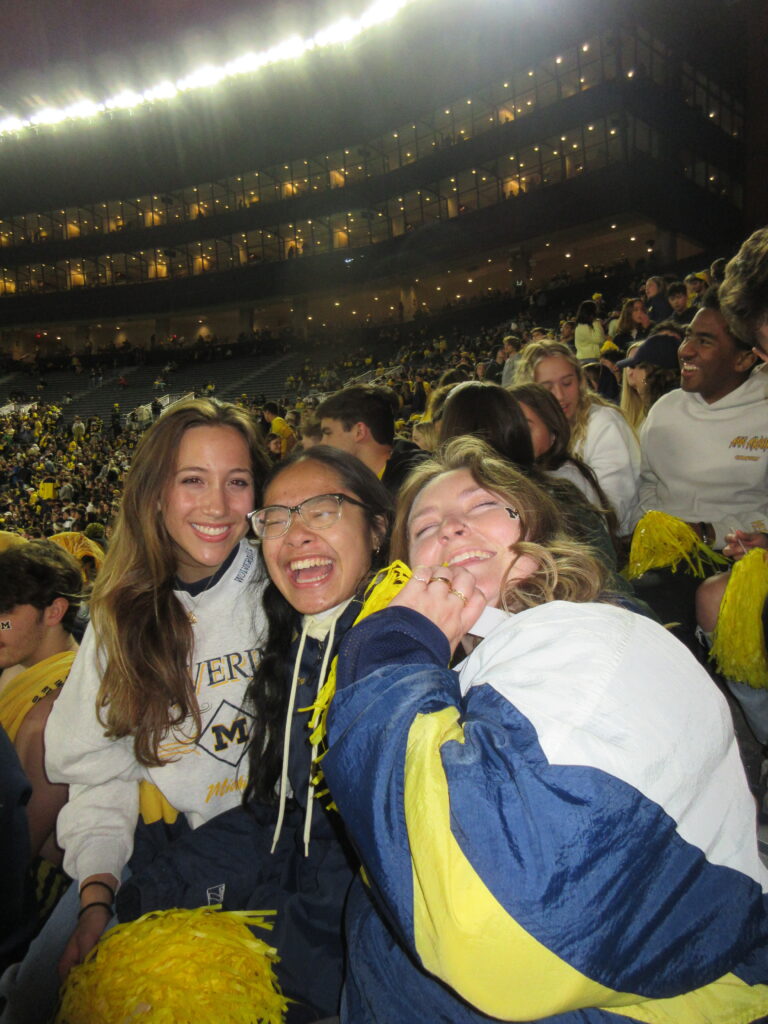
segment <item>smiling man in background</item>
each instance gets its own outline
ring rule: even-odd
[[[768,530],[768,371],[754,369],[758,361],[750,343],[733,334],[720,309],[716,291],[710,290],[688,328],[678,353],[681,367],[680,389],[670,392],[653,405],[641,433],[642,457],[639,496],[642,511],[661,510],[690,524],[703,541],[719,551],[727,544],[726,535],[740,529],[748,533]],[[659,570],[646,573],[634,582],[641,596],[652,606],[662,622],[681,624],[674,629],[679,638],[696,649],[694,595],[699,581],[679,567],[677,572]]]

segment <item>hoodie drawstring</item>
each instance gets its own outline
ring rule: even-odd
[[[282,828],[287,798],[288,780],[288,771],[291,731],[290,727],[294,709],[298,679],[304,647],[309,629],[309,622],[305,616],[293,673],[284,733],[283,756],[280,781],[279,812],[274,832],[271,853],[275,851]]]
[[[287,798],[289,757],[291,738],[291,727],[295,704],[301,662],[307,637],[319,640],[326,639],[322,663],[318,679],[317,690],[318,695],[325,679],[333,647],[336,623],[352,600],[352,597],[337,606],[319,615],[305,615],[294,668],[284,730],[283,758],[280,781],[280,793],[278,817],[274,832],[271,853],[275,851],[281,832],[284,819]],[[304,853],[308,857],[315,787],[312,780],[318,747],[315,743],[311,752],[305,820],[303,833]]]

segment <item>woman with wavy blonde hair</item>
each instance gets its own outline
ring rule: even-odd
[[[674,1002],[673,1018],[699,1024],[718,1018],[758,1022],[768,1006],[765,879],[754,830],[754,805],[734,744],[730,713],[699,662],[659,624],[607,601],[598,565],[587,550],[561,539],[554,509],[539,489],[474,439],[457,439],[435,460],[416,468],[401,497],[393,553],[407,559],[413,574],[387,607],[359,620],[341,643],[323,773],[363,867],[347,901],[348,960],[339,1021],[451,1022],[473,1024],[495,1020],[603,1024],[644,1017],[661,1020]],[[468,654],[453,670],[448,666],[461,645]]]
[[[79,910],[58,968],[63,976],[90,951],[111,919],[115,892],[132,849],[140,811],[145,823],[175,822],[181,814],[192,827],[239,802],[246,780],[239,771],[248,744],[249,720],[243,709],[246,688],[257,666],[265,625],[261,602],[265,579],[253,546],[246,541],[247,514],[257,505],[269,466],[262,442],[249,415],[239,407],[209,399],[193,399],[173,405],[143,436],[128,472],[115,531],[91,600],[91,624],[46,729],[46,767],[50,780],[70,784],[70,799],[58,818],[58,838],[65,851],[64,866],[79,894]],[[42,992],[33,993],[41,1020]]]
[[[412,511],[417,498],[430,483],[449,474],[462,472],[471,476],[478,488],[503,497],[514,509],[518,538],[507,548],[512,556],[501,580],[500,606],[509,611],[517,611],[553,600],[589,601],[599,599],[607,589],[609,576],[605,566],[592,550],[570,537],[555,500],[537,483],[527,477],[487,443],[467,435],[450,441],[428,461],[421,463],[412,471],[400,492],[390,548],[391,558],[409,562],[412,558]],[[429,526],[417,531],[422,537],[430,531]],[[524,564],[526,573],[522,574],[517,570]]]
[[[570,451],[589,466],[616,512],[619,536],[630,534],[638,518],[637,491],[640,463],[639,444],[631,427],[617,407],[606,401],[589,388],[582,366],[568,347],[559,342],[535,341],[525,346],[517,362],[515,384],[538,383],[547,388],[558,401],[571,428]]]

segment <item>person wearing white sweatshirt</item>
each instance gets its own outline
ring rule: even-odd
[[[163,824],[194,827],[239,802],[247,780],[246,753],[252,722],[245,707],[245,693],[259,660],[266,628],[261,599],[266,580],[255,550],[244,538],[269,467],[263,443],[245,410],[205,398],[181,402],[167,411],[142,438],[126,480],[118,522],[91,601],[91,624],[45,729],[46,769],[50,781],[69,785],[69,801],[58,816],[57,835],[64,852],[64,868],[75,881],[21,964],[8,969],[0,984],[6,1002],[0,1017],[4,1024],[38,1024],[52,1015],[60,979],[88,954],[112,920],[114,897],[132,853],[139,819],[158,832]]]
[[[713,305],[703,307],[694,318],[678,351],[681,364],[681,388],[662,397],[651,409],[641,434],[642,455],[639,496],[642,511],[661,510],[692,524],[709,544],[719,550],[726,544],[725,535],[737,529],[748,531],[766,531],[768,518],[768,375],[762,367],[753,371],[757,357],[729,332],[725,319]]]
[[[680,347],[681,387],[660,398],[650,411],[641,433],[642,460],[639,493],[641,511],[659,510],[689,523],[703,541],[721,551],[727,543],[726,536],[737,530],[751,532],[768,530],[768,370],[754,369],[757,359],[747,344],[732,334],[719,308],[716,293],[710,292],[686,331],[686,336]],[[634,581],[637,590],[664,622],[678,622],[677,635],[690,646],[695,644],[694,592],[699,581],[680,567],[674,574],[667,570],[650,571]]]

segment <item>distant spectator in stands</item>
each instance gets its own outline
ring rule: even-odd
[[[79,414],[76,414],[73,421],[72,428],[72,436],[74,441],[79,445],[82,443],[85,435],[85,425]]]
[[[641,340],[649,334],[652,324],[643,300],[637,297],[625,299],[618,322],[616,331],[613,340],[622,352],[626,352],[628,346],[632,341]]]
[[[299,432],[299,441],[304,451],[316,445],[323,443],[322,432],[320,424],[314,414],[306,414],[300,419]]]
[[[656,332],[645,340],[633,344],[627,357],[616,364],[623,372],[623,383],[620,407],[633,427],[638,430],[644,421],[651,407],[662,395],[679,386],[679,369],[678,350],[681,339],[672,335]]]
[[[576,320],[568,319],[563,321],[560,327],[559,337],[559,341],[573,348],[575,343]]]
[[[293,429],[286,421],[279,406],[274,402],[266,402],[263,407],[262,414],[270,429],[270,432],[279,436],[281,440],[281,457],[286,457],[294,447],[297,441],[296,435]]]
[[[280,436],[275,433],[270,433],[266,436],[265,441],[268,455],[271,461],[274,462],[280,461],[282,454],[282,442]]]
[[[631,428],[619,410],[589,389],[583,368],[573,353],[564,345],[551,341],[530,342],[520,355],[516,383],[540,383],[553,393],[564,413],[572,430],[571,451],[582,459],[592,470],[616,512],[620,537],[630,534],[637,520],[637,484],[640,465],[639,445]]]
[[[605,339],[605,334],[603,326],[598,317],[598,310],[596,302],[590,299],[582,301],[577,311],[574,341],[577,358],[581,360],[600,360],[600,350]]]
[[[529,334],[530,340],[539,340],[547,338],[551,336],[550,331],[546,328],[538,326],[533,326],[530,330]]]
[[[64,475],[62,478],[62,483],[58,490],[58,496],[60,501],[65,502],[69,502],[73,500],[74,495],[74,491],[68,475]]]
[[[394,419],[398,401],[389,389],[368,385],[354,385],[337,392],[321,402],[316,411],[322,429],[323,443],[355,455],[376,474],[391,494],[395,495],[411,468],[427,456],[415,443],[403,440],[395,440]]]
[[[684,326],[690,323],[697,309],[688,305],[688,291],[684,283],[680,281],[670,283],[667,289],[667,297],[671,307],[672,312],[669,318],[679,325]]]
[[[411,413],[423,413],[426,407],[429,395],[429,387],[422,373],[416,373],[414,378],[411,401]]]
[[[501,382],[504,367],[507,357],[505,348],[503,345],[496,348],[493,359],[486,364],[483,376],[488,382],[497,383]]]
[[[553,394],[542,385],[534,383],[516,385],[509,390],[518,403],[529,426],[535,459],[541,468],[554,475],[571,481],[593,505],[605,514],[613,536],[617,528],[616,518],[609,500],[600,486],[594,473],[584,461],[570,451],[571,429],[559,403]]]
[[[701,308],[704,295],[708,288],[709,284],[707,276],[702,270],[685,276],[684,280],[688,293],[688,302],[690,307]]]
[[[659,276],[652,276],[647,279],[645,286],[645,302],[649,317],[655,324],[671,316],[672,308],[667,298],[666,291],[666,285],[663,278]]]
[[[471,374],[467,369],[459,367],[455,367],[442,374],[437,383],[437,387],[441,387],[462,382],[471,379]]]
[[[516,362],[522,347],[522,340],[518,335],[510,334],[503,337],[503,343],[506,355],[506,361],[502,372],[501,383],[502,387],[508,387],[514,382]]]

